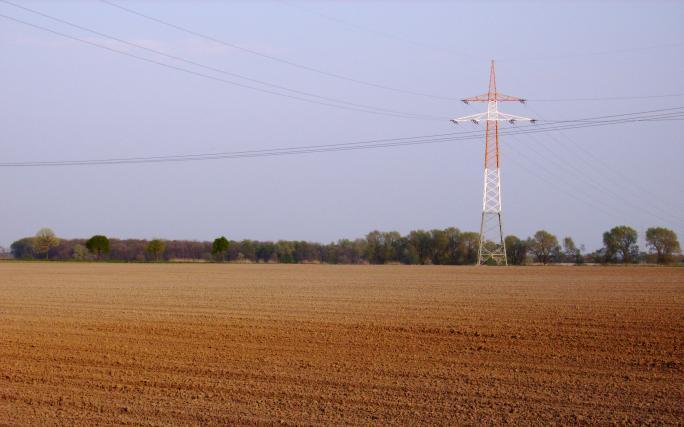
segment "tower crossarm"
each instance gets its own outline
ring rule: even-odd
[[[462,117],[453,119],[451,119],[452,122],[458,124],[458,123],[471,122],[478,124],[480,121],[484,121],[488,119],[488,112],[482,112],[484,113],[480,113]]]
[[[531,123],[535,123],[536,119],[499,112],[497,109],[492,111],[489,111],[471,115],[453,119],[450,120],[456,124],[460,123],[471,122],[478,124],[482,121],[493,121],[515,123],[519,121],[526,121]]]
[[[461,101],[467,104],[474,102],[488,102],[492,101],[503,102],[515,102],[526,103],[527,99],[507,95],[496,92],[492,94],[488,93],[472,97],[462,99]]]
[[[506,121],[512,124],[517,122],[520,121],[524,121],[532,123],[536,123],[536,119],[510,114],[499,112],[497,110],[497,119],[495,120],[502,121]]]

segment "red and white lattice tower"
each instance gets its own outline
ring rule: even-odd
[[[507,265],[507,258],[502,226],[501,191],[499,137],[499,122],[508,122],[512,124],[518,121],[528,121],[534,123],[534,119],[498,112],[498,103],[512,101],[524,103],[524,99],[501,94],[497,92],[494,60],[491,61],[489,88],[488,93],[461,100],[466,104],[473,102],[488,102],[488,107],[486,112],[459,118],[451,119],[453,123],[471,122],[478,124],[482,121],[486,121],[486,129],[484,173],[483,208],[482,212],[478,256],[478,265],[492,263]]]

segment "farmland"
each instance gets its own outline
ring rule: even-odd
[[[88,424],[99,423],[167,425],[282,423],[289,424],[447,424],[488,422],[547,423],[681,423],[684,418],[684,269],[633,267],[501,267],[274,265],[41,263],[0,262],[0,425]]]

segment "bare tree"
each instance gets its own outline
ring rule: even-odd
[[[581,251],[580,248],[577,248],[572,238],[570,237],[565,237],[563,241],[564,254],[567,260],[570,260],[576,264],[580,264],[582,261]]]
[[[60,241],[56,236],[54,232],[49,228],[43,228],[38,231],[33,240],[34,250],[38,253],[45,253],[45,259],[49,259],[49,252],[50,248],[58,245]]]
[[[73,253],[73,258],[76,260],[82,261],[88,259],[88,250],[84,245],[80,244],[76,243],[78,244],[74,244],[72,251]]]

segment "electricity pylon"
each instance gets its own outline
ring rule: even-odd
[[[525,99],[501,94],[497,92],[494,60],[492,60],[490,70],[489,91],[485,94],[461,100],[467,104],[471,102],[488,102],[488,107],[486,112],[450,120],[456,124],[469,121],[478,124],[482,121],[486,121],[483,203],[478,254],[478,265],[485,264],[492,261],[498,264],[507,265],[507,258],[502,226],[501,191],[499,137],[499,122],[508,122],[512,124],[518,121],[527,121],[534,123],[534,119],[498,112],[498,102],[512,101],[525,103]]]

